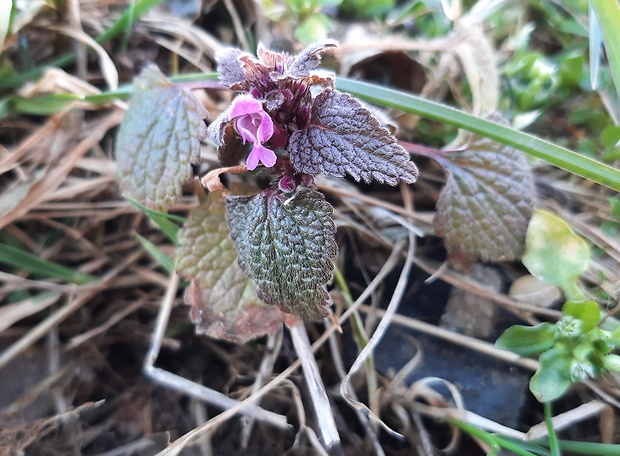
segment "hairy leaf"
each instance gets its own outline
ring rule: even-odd
[[[412,183],[418,178],[418,171],[408,154],[397,142],[395,138],[370,112],[351,96],[331,89],[326,89],[317,96],[312,106],[311,125],[304,129],[294,132],[290,139],[289,149],[291,163],[297,171],[313,175],[322,173],[334,177],[344,177],[348,174],[358,181],[362,180],[366,182],[373,180],[390,185],[396,185],[401,181]]]
[[[207,201],[193,211],[190,220],[179,232],[180,247],[177,254],[176,267],[180,274],[192,280],[185,296],[186,302],[192,306],[191,315],[198,331],[211,337],[239,343],[243,343],[254,338],[276,332],[284,318],[291,318],[276,307],[267,305],[258,298],[255,285],[240,268],[237,261],[237,252],[231,238],[226,218],[225,200],[219,192],[209,194]]]
[[[332,217],[332,209],[319,192],[303,189],[286,201],[281,201],[279,191],[271,189],[251,197],[227,197],[227,206],[232,237],[239,253],[239,265],[257,284],[259,297],[267,303],[276,305],[285,311],[299,316],[306,320],[319,320],[329,314],[327,306],[329,299],[325,286],[332,276],[333,262],[338,250],[335,240],[335,227]]]
[[[221,83],[233,90],[247,90],[246,74],[244,70],[244,64],[241,59],[243,57],[251,57],[250,55],[237,49],[231,48],[225,49],[216,56],[218,67],[218,71],[220,74],[219,79]]]
[[[330,40],[324,40],[311,44],[306,47],[298,54],[294,58],[290,64],[288,72],[288,76],[295,78],[300,78],[309,76],[311,70],[315,69],[321,63],[321,54],[325,49],[338,47],[337,42]]]
[[[477,260],[488,261],[514,260],[520,258],[524,248],[527,228],[532,213],[535,192],[531,170],[524,156],[516,150],[485,138],[476,138],[466,150],[445,155],[437,161],[446,169],[448,176],[447,182],[439,197],[434,223],[436,234],[444,237],[449,259],[453,265],[466,268]]]
[[[203,121],[207,113],[201,102],[190,92],[172,85],[154,65],[146,68],[134,83],[133,96],[130,107],[126,113],[117,137],[116,150],[119,177],[122,190],[143,205],[161,211],[173,206],[182,191],[182,185],[192,178],[192,164],[199,163],[200,153],[200,141],[206,136],[206,128]]]

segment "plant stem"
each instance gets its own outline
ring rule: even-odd
[[[553,426],[552,417],[551,402],[543,402],[544,410],[544,415],[548,433],[549,439],[549,448],[552,456],[560,456],[561,454],[557,437],[557,435]]]
[[[313,354],[311,345],[306,330],[303,320],[298,323],[289,328],[295,350],[300,360],[309,391],[313,404],[317,424],[319,428],[319,440],[329,454],[338,454],[342,452],[340,440],[330,403]]]

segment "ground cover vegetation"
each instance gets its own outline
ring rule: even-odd
[[[12,1],[0,5],[0,383],[1,454],[423,454],[616,455],[620,324],[615,316],[620,288],[620,170],[620,61],[619,4],[605,1],[335,1],[193,2],[146,0],[134,2]]]

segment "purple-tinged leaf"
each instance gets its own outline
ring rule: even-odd
[[[457,267],[466,268],[479,259],[488,262],[519,260],[523,252],[528,224],[533,211],[535,191],[531,169],[523,154],[516,150],[488,139],[479,137],[473,140],[470,146],[465,150],[444,155],[437,161],[446,169],[448,176],[447,182],[439,197],[434,222],[435,231],[438,236],[443,236],[450,262]]]
[[[232,90],[249,92],[256,97],[261,97],[276,88],[281,80],[297,81],[304,79],[311,83],[333,84],[333,78],[328,75],[323,76],[310,73],[320,64],[321,58],[320,53],[326,49],[338,46],[335,41],[327,40],[310,45],[302,50],[297,56],[292,56],[287,53],[278,53],[267,49],[260,42],[257,49],[258,58],[237,49],[225,49],[216,56],[220,78],[220,82]]]
[[[209,193],[208,199],[192,212],[191,217],[187,223],[178,233],[180,245],[175,263],[179,274],[191,280],[191,286],[186,290],[185,301],[192,306],[191,315],[198,332],[214,338],[240,343],[277,331],[283,321],[291,316],[280,311],[277,307],[267,305],[257,297],[255,285],[240,268],[237,261],[238,254],[230,236],[230,232],[226,219],[225,200],[220,192]]]
[[[248,58],[252,59],[252,55],[233,48],[227,48],[222,51],[215,57],[218,65],[218,70],[220,74],[219,79],[222,84],[233,90],[247,90],[249,86],[248,85],[246,73],[244,69],[244,63],[241,58]]]
[[[172,85],[155,66],[148,66],[135,81],[131,103],[119,130],[116,145],[119,178],[122,190],[143,205],[161,211],[173,206],[182,192],[182,185],[192,178],[192,164],[198,163],[200,158],[200,141],[206,136],[206,129],[203,120],[208,114],[201,102],[190,92]]]
[[[287,75],[293,78],[303,78],[310,75],[310,71],[316,68],[321,63],[321,53],[327,49],[338,47],[338,42],[331,40],[326,40],[311,44],[306,47],[298,54],[294,57],[290,65]]]
[[[307,128],[294,132],[289,142],[290,161],[294,168],[299,172],[315,175],[322,173],[334,177],[344,177],[348,174],[358,181],[369,182],[373,180],[390,185],[396,185],[401,181],[412,184],[417,178],[419,172],[407,153],[397,142],[395,137],[359,102],[349,95],[327,88],[317,96],[313,103],[310,124]]]
[[[326,283],[332,278],[333,260],[337,256],[338,249],[335,239],[335,227],[332,217],[332,208],[319,192],[303,189],[286,201],[281,200],[281,194],[273,188],[250,197],[227,197],[227,205],[231,235],[239,253],[239,264],[246,274],[254,280],[258,287],[258,296],[267,303],[275,305],[288,312],[310,321],[317,321],[328,315],[329,296],[325,288]]]

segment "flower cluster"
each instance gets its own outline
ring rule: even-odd
[[[220,80],[227,88],[240,93],[233,101],[230,107],[209,126],[208,133],[217,146],[220,160],[226,166],[236,165],[245,157],[248,170],[255,170],[261,163],[274,176],[298,182],[318,174],[339,177],[351,176],[355,179],[368,182],[374,180],[394,186],[401,181],[409,183],[416,181],[418,173],[408,154],[397,142],[393,135],[357,100],[334,89],[334,74],[317,71],[323,51],[338,46],[333,40],[309,45],[296,56],[269,51],[259,44],[256,57],[236,49],[227,49],[218,55]]]

